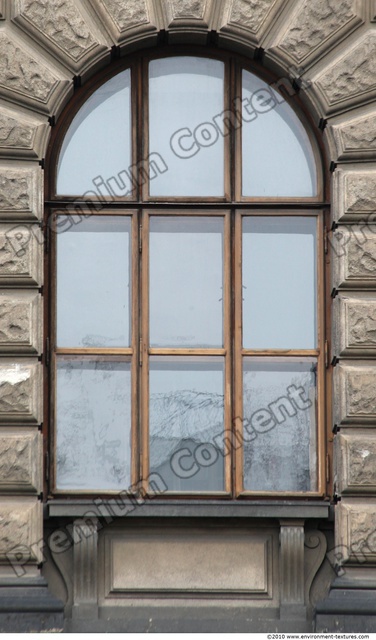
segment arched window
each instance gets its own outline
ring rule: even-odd
[[[287,82],[265,83],[238,57],[199,55],[133,58],[130,66],[79,91],[75,115],[58,121],[51,154],[52,171],[48,210],[52,244],[51,277],[51,427],[52,493],[110,493],[126,490],[190,496],[324,495],[324,390],[325,366],[322,179],[318,149],[307,124],[288,101],[291,85]]]

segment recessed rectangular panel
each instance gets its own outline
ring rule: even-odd
[[[93,216],[87,219],[83,219],[77,216],[57,216],[57,347],[128,347],[130,343],[130,297],[131,291],[130,242],[131,218],[110,216]]]
[[[99,358],[95,360],[87,358],[58,357],[57,366],[56,417],[57,458],[56,462],[57,474],[57,489],[78,490],[126,490],[130,485],[131,419],[131,380],[130,363],[109,358]]]
[[[250,349],[313,349],[317,347],[316,274],[316,217],[285,216],[243,217],[243,271],[242,275],[243,309],[243,347]]]
[[[150,224],[150,343],[152,347],[223,347],[223,235],[224,223],[223,218],[214,218],[177,217],[151,217]]]
[[[156,529],[152,530],[123,531],[121,535],[109,534],[106,538],[105,566],[111,575],[107,581],[107,594],[119,596],[123,592],[222,592],[254,593],[267,598],[271,587],[269,583],[268,558],[272,554],[270,534],[256,534],[251,531],[217,530],[212,527],[211,531],[205,530]]]
[[[302,360],[291,358],[286,362],[276,358],[260,359],[244,358],[243,385],[244,489],[252,491],[284,491],[301,492],[317,490],[317,440],[316,417],[316,387],[317,361],[309,358]]]
[[[150,196],[224,196],[224,134],[228,133],[223,120],[224,102],[224,65],[221,61],[190,56],[178,56],[151,61],[149,65],[149,150],[152,169],[150,176]]]
[[[150,362],[150,397],[149,401],[150,471],[160,475],[169,491],[192,492],[224,491],[224,467],[223,444],[224,420],[224,359],[220,357],[151,357]]]

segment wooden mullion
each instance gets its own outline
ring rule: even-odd
[[[235,294],[234,301],[234,373],[233,377],[234,385],[234,410],[233,414],[234,432],[233,436],[235,445],[235,496],[238,496],[243,490],[243,473],[244,459],[243,436],[243,368],[242,364],[243,360],[242,351],[242,220],[241,211],[236,211],[235,216],[234,243],[234,290]]]
[[[316,262],[317,284],[317,324],[318,344],[320,352],[318,359],[317,392],[317,414],[316,418],[317,440],[317,453],[318,491],[324,495],[326,491],[326,459],[327,451],[325,429],[325,378],[326,374],[325,339],[325,311],[324,307],[325,295],[324,268],[325,253],[324,252],[324,224],[323,215],[317,217],[317,258]]]
[[[136,486],[139,474],[139,439],[138,408],[139,369],[138,366],[137,351],[139,340],[139,266],[138,243],[138,214],[136,213],[132,216],[131,249],[131,293],[130,297],[131,309],[131,353],[132,357],[131,362],[131,485]]]
[[[230,213],[228,213],[224,220],[223,272],[223,315],[224,357],[224,441],[223,445],[225,454],[224,461],[224,467],[225,489],[226,493],[231,494],[232,488],[232,468],[233,464],[232,455],[232,450],[227,453],[226,446],[226,436],[230,434],[232,427],[232,398],[231,383],[232,361],[231,357],[232,353],[231,326],[231,224]]]
[[[141,304],[142,310],[140,344],[140,351],[142,366],[140,366],[141,390],[140,416],[141,420],[141,447],[140,458],[141,484],[144,491],[148,492],[149,488],[147,479],[149,475],[149,217],[148,213],[144,211],[142,217],[142,243],[141,266]]]

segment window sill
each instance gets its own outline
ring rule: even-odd
[[[138,504],[129,500],[117,502],[113,499],[98,499],[94,501],[89,499],[69,500],[56,499],[48,501],[46,508],[46,517],[101,517],[106,518],[111,517],[172,518],[267,518],[329,519],[331,515],[330,503],[326,501],[287,501],[231,501],[209,500],[196,501],[190,500],[157,501],[150,499]]]

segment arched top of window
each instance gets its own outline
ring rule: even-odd
[[[186,199],[243,200],[263,198],[291,199],[316,198],[319,194],[315,147],[300,118],[276,87],[269,85],[247,69],[238,67],[235,84],[240,88],[234,91],[229,84],[229,63],[225,60],[192,56],[173,56],[149,60],[148,66],[141,66],[144,75],[142,84],[134,81],[136,65],[117,74],[97,89],[78,110],[65,135],[59,154],[56,178],[56,193],[60,196],[81,196],[88,192],[131,200]],[[141,123],[137,146],[134,131],[137,123]]]

